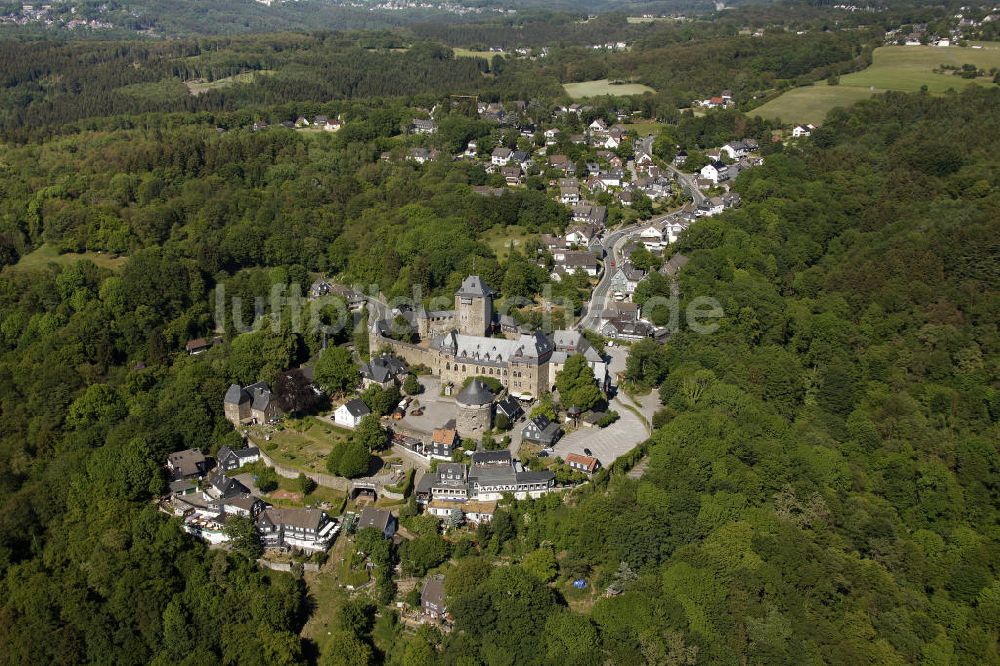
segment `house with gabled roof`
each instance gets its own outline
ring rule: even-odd
[[[218,451],[216,457],[218,468],[225,472],[235,470],[245,465],[257,462],[260,458],[260,451],[258,447],[254,446],[237,449],[232,449],[228,446],[223,445]]]
[[[372,528],[383,534],[384,538],[392,538],[397,529],[398,523],[397,519],[390,511],[369,506],[366,506],[362,511],[355,527],[356,531],[367,528]]]
[[[562,430],[558,423],[551,421],[544,415],[540,415],[527,421],[522,431],[522,440],[541,445],[547,447],[551,447],[562,436]]]
[[[405,361],[391,354],[384,354],[373,358],[367,363],[362,364],[360,370],[363,386],[366,388],[373,385],[377,385],[386,388],[393,384],[398,382],[409,372],[409,368]]]
[[[592,475],[598,471],[601,465],[599,460],[595,457],[574,453],[569,453],[565,459],[565,463],[571,468],[577,471],[580,471],[588,475]]]
[[[334,420],[337,425],[353,429],[356,428],[364,417],[371,413],[369,407],[361,400],[356,398],[346,402],[338,407],[334,412]]]
[[[204,476],[207,471],[207,460],[200,450],[194,449],[186,449],[186,450],[175,452],[168,455],[166,466],[171,478],[176,480],[198,478]]]
[[[263,545],[269,548],[295,548],[307,551],[320,552],[328,549],[339,529],[337,523],[322,510],[311,508],[283,508],[269,507],[258,514],[255,523]]]
[[[283,413],[277,403],[277,399],[266,382],[258,382],[241,388],[238,384],[231,384],[224,397],[224,415],[235,426],[244,425],[250,423],[260,424],[274,422],[282,417]]]

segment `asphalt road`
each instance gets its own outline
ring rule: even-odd
[[[699,205],[707,199],[704,193],[700,191],[695,181],[697,175],[693,174],[685,174],[671,164],[666,166],[675,176],[677,180],[686,190],[688,194],[692,199],[695,205]]]

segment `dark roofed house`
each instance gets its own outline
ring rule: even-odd
[[[215,499],[224,498],[240,494],[247,494],[250,492],[248,488],[238,480],[220,473],[212,473],[209,478],[209,487],[206,492],[211,497]]]
[[[522,439],[527,441],[545,446],[552,446],[561,437],[562,431],[559,425],[542,415],[527,421],[522,432]]]
[[[385,388],[398,381],[400,377],[408,373],[409,369],[404,360],[392,355],[384,355],[373,358],[369,363],[362,364],[360,371],[364,387],[368,387],[376,384]]]
[[[207,351],[211,346],[210,342],[203,338],[195,338],[197,339],[189,340],[184,347],[189,355],[196,355]]]
[[[432,134],[436,132],[437,128],[435,124],[432,120],[422,119],[413,119],[411,126],[413,132],[419,134]]]
[[[496,451],[477,451],[472,454],[472,464],[476,466],[486,466],[490,465],[505,466],[509,467],[512,462],[512,457],[509,450],[505,449]]]
[[[266,382],[258,382],[241,388],[238,384],[232,384],[227,391],[224,398],[224,412],[227,419],[236,426],[248,423],[266,423],[275,421],[283,415],[275,397]]]
[[[357,427],[363,417],[371,413],[369,409],[365,403],[359,399],[352,399],[337,408],[334,413],[334,419],[336,424],[351,428]]]
[[[331,520],[324,511],[317,509],[283,508],[269,507],[258,514],[256,520],[257,529],[264,547],[292,547],[310,551],[325,551],[329,546],[338,529],[335,521]]]
[[[397,527],[397,522],[396,517],[386,510],[367,506],[362,510],[356,526],[356,530],[368,528],[373,528],[382,533],[385,538],[390,538],[395,534]]]
[[[248,447],[234,450],[227,446],[223,446],[219,450],[216,456],[216,460],[219,467],[224,471],[229,471],[237,469],[245,465],[253,463],[260,459],[260,451],[258,447]]]
[[[446,615],[447,611],[445,604],[444,576],[441,575],[436,575],[428,578],[425,582],[421,591],[421,606],[425,614],[434,618],[442,618]]]
[[[182,479],[200,478],[207,472],[207,462],[205,457],[198,449],[188,449],[167,455],[167,467],[173,480]]]
[[[523,414],[523,410],[519,402],[511,396],[508,395],[496,404],[496,413],[498,416],[502,414],[508,419],[509,423],[513,423]]]

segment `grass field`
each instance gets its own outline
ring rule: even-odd
[[[506,52],[497,52],[472,50],[463,48],[453,48],[454,55],[457,57],[480,58],[490,60],[497,55],[506,56]]]
[[[236,84],[243,83],[252,83],[257,75],[267,76],[276,73],[272,70],[261,70],[246,72],[215,80],[210,82],[199,79],[184,82],[190,95],[196,96],[207,92],[214,89],[222,88]]]
[[[967,85],[994,85],[990,78],[967,80],[951,74],[934,72],[944,64],[958,66],[968,63],[987,70],[993,67],[1000,67],[1000,45],[993,43],[982,43],[982,49],[952,47],[914,46],[903,47],[899,46],[881,47],[874,51],[872,65],[865,70],[841,76],[839,86],[829,86],[824,81],[812,86],[793,89],[749,113],[771,119],[780,119],[787,123],[821,123],[828,111],[837,106],[848,106],[873,94],[889,90],[916,92],[926,85],[930,93],[942,93],[950,89],[960,90]]]
[[[127,257],[95,252],[75,253],[68,253],[60,254],[54,246],[45,244],[27,255],[22,256],[14,268],[30,270],[43,267],[52,262],[64,265],[68,265],[78,260],[87,259],[103,269],[118,270],[127,261]]]
[[[348,440],[349,432],[311,417],[303,419],[287,419],[283,422],[284,428],[270,434],[271,440],[262,442],[265,452],[279,463],[310,472],[326,472],[326,459],[334,444]]]
[[[526,240],[533,235],[522,227],[515,225],[504,227],[494,227],[487,231],[483,236],[484,241],[496,254],[500,261],[505,261],[509,254],[509,246],[512,241],[515,248],[522,249]]]
[[[564,84],[564,89],[574,100],[588,97],[608,95],[617,96],[640,95],[648,92],[655,93],[654,89],[641,84],[613,84],[607,79]]]

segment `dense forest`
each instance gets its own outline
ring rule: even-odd
[[[150,122],[139,114],[172,112],[185,114],[168,122],[210,122],[227,127],[256,120],[285,121],[302,114],[351,112],[351,101],[364,108],[379,108],[391,99],[421,103],[429,107],[453,94],[474,94],[485,100],[533,100],[545,105],[566,98],[560,83],[605,78],[631,79],[652,86],[658,93],[638,98],[645,116],[676,121],[676,109],[725,89],[732,90],[738,101],[750,103],[756,94],[792,85],[800,85],[862,67],[870,61],[871,34],[847,32],[798,35],[778,33],[760,38],[722,34],[708,23],[696,30],[699,40],[669,36],[653,39],[631,52],[603,53],[584,48],[555,49],[543,60],[454,57],[450,48],[436,42],[365,33],[285,34],[162,42],[0,42],[0,135],[8,140],[25,141],[86,128],[131,127]],[[194,95],[184,83],[208,83]]]
[[[454,58],[445,32],[421,26],[405,33],[275,35],[154,42],[0,43],[0,378],[0,663],[387,664],[999,664],[1000,604],[1000,267],[1000,88],[937,95],[890,93],[832,113],[809,140],[765,146],[765,164],[739,175],[743,207],[694,223],[669,250],[690,258],[675,282],[685,304],[700,295],[717,298],[725,312],[719,331],[703,336],[682,328],[665,343],[633,344],[625,373],[627,391],[656,390],[663,404],[648,443],[574,493],[505,504],[490,525],[448,540],[424,516],[407,516],[416,539],[398,548],[360,533],[376,571],[376,590],[338,608],[323,646],[299,638],[316,602],[301,576],[260,570],[239,553],[205,548],[152,502],[165,486],[161,463],[170,452],[196,446],[209,453],[240,441],[221,411],[229,383],[269,380],[316,357],[324,342],[348,342],[351,328],[328,339],[293,326],[289,309],[265,313],[272,325],[249,333],[228,319],[219,344],[197,357],[183,353],[185,340],[212,334],[216,288],[241,299],[244,326],[274,285],[301,293],[321,273],[348,284],[377,284],[385,294],[451,295],[464,276],[475,271],[506,298],[536,296],[545,286],[579,298],[587,281],[551,284],[530,243],[499,253],[497,242],[511,226],[528,235],[564,230],[570,212],[547,196],[541,175],[494,198],[472,188],[497,182],[480,164],[448,159],[470,139],[513,146],[527,139],[472,118],[447,101],[454,91],[479,93],[482,99],[524,99],[547,116],[563,97],[561,81],[624,75],[653,85],[659,93],[626,101],[600,100],[567,131],[619,107],[667,122],[656,147],[702,149],[749,135],[765,143],[774,128],[732,109],[699,116],[678,113],[677,104],[730,87],[741,101],[764,89],[825,77],[866,63],[872,34],[860,31],[748,38],[711,25],[690,40],[670,26],[649,29],[634,52],[593,54],[568,45],[541,61]],[[397,563],[408,576],[443,571],[455,631],[405,630],[397,620],[391,572]],[[338,133],[248,128],[319,113],[344,116]],[[246,71],[255,77],[194,96],[165,86],[197,78],[212,82]],[[438,104],[434,137],[406,135],[410,120]],[[445,154],[420,166],[404,157],[415,146],[440,148]],[[636,296],[669,295],[674,283],[657,275]],[[575,593],[569,583],[582,577],[600,594]],[[642,458],[646,467],[638,479],[623,473]],[[581,155],[565,137],[551,149]]]

